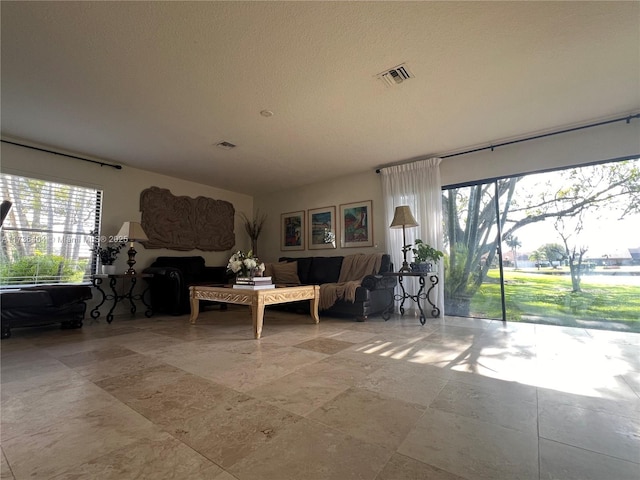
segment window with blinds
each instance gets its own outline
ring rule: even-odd
[[[27,284],[79,283],[89,282],[89,277],[95,270],[95,259],[93,253],[94,240],[99,231],[102,194],[100,190],[1,173],[0,178],[0,191],[3,200],[11,201],[12,205],[1,227],[0,276],[0,286],[23,286]]]

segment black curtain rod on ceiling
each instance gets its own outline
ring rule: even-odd
[[[112,164],[89,159],[64,153],[58,152],[51,150],[33,146],[10,141],[2,139],[1,142],[22,147],[53,154],[75,159],[96,164],[101,166],[105,166],[117,169],[122,169],[121,165]]]
[[[561,134],[568,133],[585,129],[624,121],[628,124],[634,119],[640,118],[640,114],[633,114],[627,116],[570,128],[565,129],[515,140],[503,142],[498,144],[473,149],[456,153],[440,156],[442,159],[465,155],[482,151],[489,150],[493,151],[496,148],[515,144]],[[392,166],[400,165],[406,163],[410,163],[415,160],[391,165]],[[376,173],[380,173],[382,168],[388,168],[386,167],[381,167],[376,169]]]

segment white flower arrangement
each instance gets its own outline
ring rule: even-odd
[[[246,253],[239,250],[233,254],[230,258],[226,269],[231,273],[245,277],[256,276],[256,275],[261,276],[265,269],[265,265],[258,258],[253,256],[252,250]]]

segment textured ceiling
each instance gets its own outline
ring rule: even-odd
[[[334,178],[417,157],[440,153],[640,110],[640,2],[70,2],[1,2],[1,114],[2,134],[230,190],[258,194]],[[396,87],[388,87],[375,75],[405,61],[416,77]],[[228,151],[214,146],[221,140],[238,146]],[[270,118],[259,115],[264,108],[275,112]]]

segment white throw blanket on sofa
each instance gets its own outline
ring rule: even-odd
[[[342,300],[354,303],[356,289],[360,286],[363,278],[368,275],[373,275],[378,273],[381,266],[383,253],[377,253],[375,254],[357,254],[345,256],[342,264],[338,283],[331,283],[320,285],[320,295],[319,310],[325,310],[331,308],[337,301]]]

